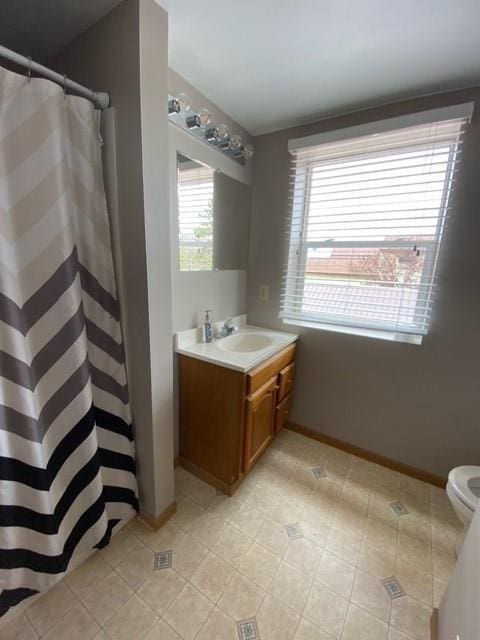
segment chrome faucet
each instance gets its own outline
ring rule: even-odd
[[[228,317],[222,327],[216,331],[214,336],[217,340],[231,335],[237,332],[238,328],[233,322],[232,318]]]

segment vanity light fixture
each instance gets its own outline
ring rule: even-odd
[[[230,136],[228,128],[225,124],[215,125],[212,121],[212,116],[208,109],[203,108],[196,112],[192,110],[188,96],[184,94],[180,94],[176,97],[170,95],[168,103],[168,113],[172,121],[178,126],[187,130],[193,135],[214,146],[234,159],[244,164],[245,160],[250,159],[254,153],[254,149],[253,145],[249,144],[244,145],[241,137],[237,134]]]

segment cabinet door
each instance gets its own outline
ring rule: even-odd
[[[287,395],[291,393],[293,383],[295,368],[295,363],[293,362],[284,368],[279,372],[278,381],[279,388],[277,398],[277,402],[281,402]]]
[[[249,470],[268,445],[272,439],[274,431],[274,425],[276,406],[276,384],[277,380],[274,376],[254,394],[247,398],[247,403],[245,439],[244,473]]]
[[[289,394],[278,404],[276,409],[275,426],[275,434],[277,434],[284,426],[287,421],[290,409],[291,403],[291,395]]]

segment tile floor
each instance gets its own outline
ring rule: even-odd
[[[431,611],[439,602],[454,564],[454,542],[459,526],[444,491],[285,430],[281,433],[232,498],[227,498],[179,467],[176,471],[178,512],[156,533],[136,518],[117,534],[108,548],[97,553],[1,631],[2,640],[92,640],[422,640],[428,640]]]

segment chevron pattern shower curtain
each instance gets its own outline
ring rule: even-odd
[[[133,444],[119,312],[102,175],[99,115],[88,100],[64,95],[61,88],[44,79],[28,79],[0,68],[0,616],[24,599],[53,585],[63,574],[98,547],[107,544],[113,529],[135,513],[137,498]]]

